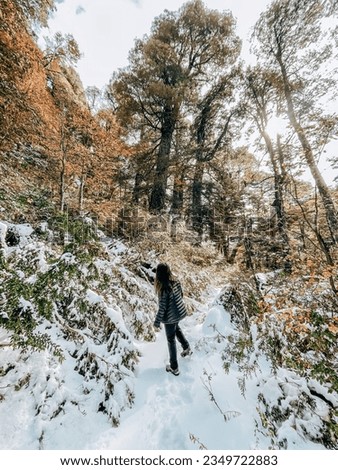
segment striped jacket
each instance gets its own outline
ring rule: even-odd
[[[169,324],[177,323],[187,315],[187,312],[183,300],[183,294],[180,282],[178,281],[174,281],[170,283],[171,287],[170,291],[164,291],[159,294],[159,306],[157,314],[155,319],[154,326],[159,328],[160,323]]]

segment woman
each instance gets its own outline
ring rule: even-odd
[[[179,325],[179,321],[183,319],[187,314],[183,299],[183,295],[180,282],[174,278],[169,267],[166,263],[160,263],[157,267],[156,272],[155,285],[155,289],[158,295],[159,301],[159,307],[154,324],[155,329],[160,327],[160,323],[164,324],[168,344],[170,364],[166,366],[167,372],[171,372],[175,375],[179,375],[179,372],[177,359],[176,338],[180,343],[183,349],[181,356],[184,357],[191,354],[191,350],[189,344],[184,335]]]

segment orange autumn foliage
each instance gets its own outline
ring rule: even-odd
[[[45,65],[43,53],[35,42],[21,14],[13,2],[5,0],[1,3],[0,20],[0,189],[5,195],[4,207],[10,218],[22,217],[13,201],[18,195],[36,191],[44,191],[52,203],[58,205],[60,196],[60,174],[64,171],[64,196],[68,208],[79,209],[79,180],[83,192],[82,209],[100,214],[100,204],[104,202],[104,213],[116,211],[119,203],[115,197],[115,180],[122,155],[127,158],[131,151],[123,141],[121,131],[111,111],[107,110],[96,116],[92,115],[86,102],[82,85],[75,71],[55,60]]]

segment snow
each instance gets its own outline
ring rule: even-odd
[[[192,357],[179,358],[180,375],[176,377],[165,371],[168,353],[164,329],[156,334],[156,340],[147,340],[132,333],[131,326],[134,321],[142,325],[145,321],[151,324],[156,308],[156,298],[153,288],[147,280],[132,273],[123,263],[123,256],[128,254],[127,247],[118,241],[107,247],[109,260],[96,260],[95,265],[101,274],[110,274],[114,287],[106,292],[97,290],[99,279],[78,292],[93,310],[92,318],[85,317],[85,326],[80,330],[77,326],[65,328],[65,320],[58,311],[54,312],[54,322],[45,320],[39,324],[38,331],[42,334],[48,332],[54,343],[61,347],[64,357],[61,363],[48,347],[42,351],[20,351],[9,346],[10,336],[5,329],[0,328],[0,449],[48,449],[193,450],[202,445],[210,450],[230,449],[234,450],[278,448],[284,441],[289,449],[325,450],[324,446],[314,441],[320,434],[321,424],[328,416],[328,404],[318,397],[311,397],[310,387],[337,407],[338,397],[314,380],[306,380],[294,372],[281,368],[273,372],[271,363],[260,347],[261,338],[256,324],[252,324],[250,332],[253,344],[243,364],[237,363],[226,356],[226,346],[241,334],[231,322],[231,315],[218,301],[222,290],[211,283],[206,289],[200,302],[193,299],[186,299],[194,309],[193,314],[182,321],[181,325],[193,351]],[[46,247],[32,239],[32,229],[22,224],[18,229],[21,244],[16,249],[24,260],[23,246],[30,253],[36,251],[37,269],[43,273],[49,268],[45,258]],[[307,396],[315,400],[316,409],[305,408],[302,414],[295,413]],[[68,265],[77,266],[76,256],[65,252],[59,260]],[[126,356],[139,352],[140,357],[134,369],[126,361]],[[25,309],[34,310],[34,304],[20,296],[19,303]],[[113,326],[104,337],[100,315]],[[71,319],[78,314],[75,301],[70,307]],[[0,224],[0,237],[3,237],[8,225]],[[78,281],[74,277],[69,283],[76,290]],[[229,359],[229,369],[225,371],[224,361]],[[22,283],[26,275],[21,271]],[[79,337],[76,343],[72,334]]]
[[[90,289],[88,289],[86,294],[86,298],[90,303],[95,304],[103,302],[103,297],[97,294]]]
[[[8,338],[9,340],[10,335],[8,331],[1,327],[0,328],[0,342],[1,344],[7,342]]]
[[[29,237],[33,232],[34,231],[33,227],[29,224],[16,224],[15,227],[16,231],[20,237],[25,239]]]
[[[40,434],[44,435],[44,449],[165,449],[197,449],[196,445],[189,436],[196,438],[208,449],[257,449],[255,432],[257,416],[255,412],[258,392],[263,393],[273,404],[280,395],[279,381],[271,377],[261,386],[257,377],[250,379],[244,398],[238,387],[239,372],[234,368],[227,376],[221,369],[221,360],[218,348],[206,350],[202,347],[205,332],[213,343],[214,338],[210,332],[210,322],[221,328],[221,319],[228,319],[228,315],[221,306],[211,306],[201,326],[202,311],[183,321],[182,326],[194,351],[192,356],[179,359],[181,374],[176,377],[166,372],[167,350],[165,335],[163,330],[158,334],[155,342],[137,344],[142,356],[135,372],[134,386],[135,404],[122,413],[120,427],[111,427],[105,415],[96,412],[94,395],[98,392],[92,383],[93,393],[82,394],[82,377],[74,373],[74,360],[69,356],[63,364],[46,364],[48,357],[43,353],[35,353],[27,361],[30,366],[26,373],[30,375],[33,386],[29,395],[22,389],[0,405],[0,417],[2,424],[0,431],[1,449],[37,449]],[[285,422],[279,431],[279,437],[288,439],[295,449],[311,449],[324,447],[301,440],[292,422]],[[46,418],[51,415],[45,408],[54,404],[48,404],[40,410],[40,420],[34,419],[33,396],[37,402],[54,392],[60,395],[54,397],[53,403],[65,403],[63,410],[52,420]],[[119,381],[119,386],[111,400],[116,401],[118,406],[123,406],[125,392],[123,383]],[[220,408],[224,413],[224,417],[209,397],[208,384],[212,386],[212,391]],[[297,394],[297,388],[290,382],[288,391],[290,400]],[[52,374],[44,390],[38,384],[45,383],[45,370]],[[268,438],[257,447],[268,448]],[[5,356],[14,356],[15,352],[8,350]]]
[[[5,246],[5,240],[7,229],[7,225],[1,222],[0,223],[0,247]]]

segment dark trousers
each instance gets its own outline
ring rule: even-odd
[[[178,368],[177,356],[176,337],[182,346],[183,350],[187,349],[190,346],[182,331],[178,323],[174,323],[172,324],[165,324],[165,329],[168,345],[169,353],[170,365],[173,370]]]

